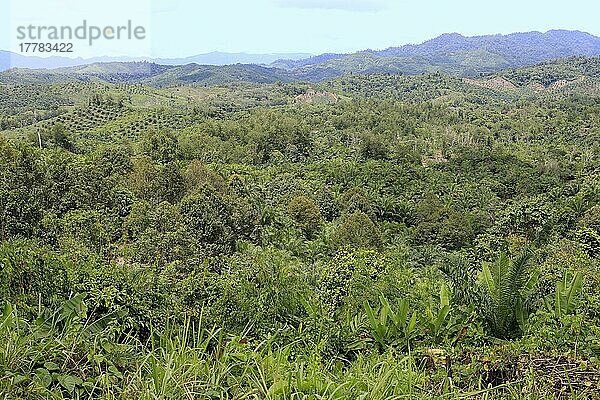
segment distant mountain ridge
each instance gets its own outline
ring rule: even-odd
[[[343,58],[347,56],[347,54],[333,53],[325,53],[320,55],[302,59],[297,60],[291,59],[280,59],[273,62],[270,66],[278,68],[288,69],[291,70],[308,66],[323,63],[332,60]]]
[[[314,55],[307,53],[285,53],[263,54],[237,53],[214,52],[182,58],[159,58],[155,59],[140,57],[98,57],[86,59],[82,58],[71,58],[59,56],[43,57],[31,56],[27,56],[7,51],[0,50],[0,72],[13,68],[46,69],[53,69],[87,65],[98,63],[123,62],[135,62],[146,61],[164,65],[184,65],[192,63],[204,65],[216,65],[214,66],[241,64],[250,64],[267,65],[284,58],[290,60],[296,60],[309,58]]]
[[[544,33],[535,32],[468,37],[455,33],[445,34],[418,45],[408,45],[380,50],[367,50],[351,54],[328,53],[301,59],[279,59],[267,65],[256,63],[237,63],[225,65],[205,65],[209,59],[216,63],[239,59],[243,54],[212,53],[183,59],[163,60],[159,63],[138,61],[99,63],[45,70],[13,69],[0,73],[0,83],[37,83],[97,80],[111,82],[137,82],[159,87],[190,84],[215,85],[239,82],[267,83],[301,81],[316,82],[347,75],[386,74],[414,75],[438,72],[461,77],[475,77],[513,68],[517,68],[568,57],[591,57],[600,55],[600,38],[584,32],[560,30],[553,30]],[[269,55],[271,60],[279,55]],[[3,57],[0,51],[0,66]],[[245,55],[250,60],[254,55]]]
[[[527,63],[538,62],[548,59],[562,58],[575,55],[584,56],[595,56],[600,52],[600,38],[581,31],[557,30],[551,30],[544,33],[538,32],[514,33],[506,35],[491,35],[467,37],[457,33],[447,33],[418,45],[407,45],[399,47],[393,47],[380,51],[370,51],[374,54],[381,56],[398,56],[444,54],[452,52],[483,50],[502,55],[512,62],[523,62]]]
[[[537,32],[516,33],[505,35],[491,35],[467,37],[457,33],[447,33],[417,45],[407,45],[380,50],[367,50],[342,56],[330,57],[324,62],[316,57],[306,60],[299,60],[288,64],[297,66],[296,71],[311,80],[317,80],[352,73],[364,74],[375,73],[391,73],[416,74],[432,72],[444,72],[452,75],[471,76],[496,72],[503,69],[520,67],[557,59],[578,56],[600,56],[600,38],[585,32],[562,30],[551,30],[545,33]]]
[[[313,55],[308,53],[284,53],[262,54],[236,53],[214,52],[183,58],[165,58],[153,59],[152,61],[159,64],[172,65],[184,65],[192,63],[203,65],[209,65],[218,66],[240,64],[247,64],[266,65],[271,64],[283,58],[291,60],[299,60],[313,57]]]
[[[217,85],[238,82],[266,83],[289,82],[299,80],[288,71],[252,64],[240,64],[220,66],[191,64],[181,65],[162,65],[145,61],[140,62],[121,62],[99,63],[54,69],[44,69],[38,70],[14,68],[0,73],[0,84],[46,84],[76,82],[138,83],[158,87],[196,84],[203,85]]]

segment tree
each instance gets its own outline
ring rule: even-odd
[[[288,213],[308,238],[312,238],[317,231],[319,230],[322,223],[322,219],[320,211],[312,199],[304,196],[298,196],[291,200],[287,207]]]
[[[47,186],[45,166],[41,152],[23,144],[11,145],[7,140],[0,138],[0,188],[0,238],[4,240],[18,236],[29,237],[33,232],[43,217],[44,202],[47,196]]]
[[[167,201],[173,204],[177,203],[183,196],[186,188],[185,181],[178,167],[174,163],[170,163],[160,168],[157,176],[155,185],[156,189],[156,196],[159,201]]]
[[[360,211],[364,213],[370,217],[368,218],[374,218],[375,215],[371,201],[365,189],[357,187],[353,187],[345,191],[342,195],[339,201],[342,212],[346,214],[350,214],[355,212]]]
[[[332,241],[335,248],[341,248],[347,246],[358,248],[374,249],[382,247],[383,242],[383,238],[379,229],[367,215],[360,211],[355,211],[354,213],[346,217],[344,221],[336,228],[332,236]]]
[[[378,160],[384,160],[388,158],[389,152],[388,148],[381,138],[372,134],[367,134],[363,136],[360,147],[360,151],[361,157],[365,160],[371,159]]]
[[[235,241],[234,232],[231,219],[231,212],[228,205],[220,195],[216,193],[210,188],[205,186],[183,199],[180,204],[180,212],[186,225],[188,231],[193,234],[210,253],[214,254],[231,252],[234,248]]]
[[[156,188],[155,184],[159,171],[158,167],[154,164],[150,158],[145,156],[132,159],[133,166],[131,172],[128,177],[128,185],[135,195],[144,200],[148,200],[155,199],[156,195]]]
[[[50,131],[50,136],[51,140],[55,143],[55,145],[69,151],[75,151],[75,146],[67,129],[63,123],[57,123],[53,125]]]
[[[178,138],[173,132],[159,132],[151,129],[145,136],[142,141],[142,145],[141,145],[143,153],[151,158],[155,161],[166,164],[173,162],[180,157],[180,152]]]

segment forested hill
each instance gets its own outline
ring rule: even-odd
[[[538,63],[544,60],[567,57],[574,55],[590,56],[600,54],[600,38],[584,32],[561,30],[552,30],[545,33],[536,32],[516,33],[505,35],[493,35],[466,37],[457,33],[445,34],[419,45],[410,45],[391,48],[381,51],[374,51],[373,53],[380,56],[413,56],[418,55],[422,56],[481,51],[497,55],[510,64],[524,65]]]
[[[281,60],[267,66],[252,64],[238,64],[219,66],[194,64],[178,65],[161,65],[150,62],[122,62],[96,63],[80,66],[46,70],[12,69],[0,73],[0,83],[48,83],[82,81],[99,81],[117,83],[141,83],[157,87],[194,84],[205,85],[215,85],[237,82],[269,83],[299,81],[317,82],[342,76],[379,74],[414,75],[439,72],[460,77],[476,77],[509,69],[532,65],[557,59],[578,56],[600,56],[600,38],[583,32],[558,30],[544,33],[536,32],[470,37],[465,37],[459,34],[446,34],[418,45],[409,45],[378,51],[368,50],[350,54],[325,54],[301,60]]]
[[[410,103],[430,101],[435,104],[458,105],[467,103],[488,104],[503,104],[524,100],[550,100],[560,102],[571,97],[583,97],[595,102],[600,95],[600,57],[576,57],[520,68],[505,70],[492,74],[475,78],[462,78],[440,73],[432,73],[415,76],[391,74],[348,75],[317,83],[297,82],[286,80],[286,75],[272,77],[270,69],[258,66],[201,67],[193,64],[182,67],[171,67],[145,63],[128,63],[102,64],[73,68],[71,73],[24,71],[20,79],[37,83],[33,85],[24,85],[15,77],[0,85],[0,105],[4,110],[0,120],[0,129],[12,131],[12,135],[26,135],[59,122],[65,124],[70,130],[80,132],[105,132],[111,139],[116,132],[126,136],[134,134],[148,124],[176,128],[190,124],[190,109],[216,115],[235,110],[294,104],[333,104],[352,98],[400,101]],[[235,82],[230,77],[243,75],[245,79],[253,78],[256,82]],[[168,112],[148,112],[156,108],[168,108]],[[133,76],[138,77],[133,85],[125,82]],[[100,93],[106,101],[97,100]],[[178,115],[171,115],[173,110],[178,110]]]
[[[426,72],[441,71],[461,75],[473,75],[498,71],[504,69],[536,64],[544,61],[575,56],[593,56],[600,55],[600,38],[584,32],[561,30],[552,30],[545,33],[534,32],[468,37],[455,33],[445,34],[421,44],[394,47],[379,51],[370,50],[349,54],[327,54],[302,60],[277,62],[271,65],[296,71],[306,77],[315,79],[341,75],[347,73],[387,73],[401,72],[405,74],[417,74]]]
[[[50,71],[19,70],[0,75],[0,179],[0,391],[2,399],[267,399],[507,399],[600,399],[600,57],[577,57],[470,77],[433,72],[419,75],[353,74],[318,82],[297,82],[294,71],[251,65],[216,67],[113,63]]]
[[[598,96],[600,92],[600,57],[573,57],[526,67],[509,69],[474,78],[463,78],[437,73],[432,73],[414,76],[387,74],[374,74],[343,76],[321,83],[329,90],[342,92],[368,98],[391,99],[413,102],[433,100],[447,102],[455,102],[467,98],[472,101],[487,102],[495,100],[506,101],[528,98],[558,99],[573,95],[586,96]]]

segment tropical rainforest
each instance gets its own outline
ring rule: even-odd
[[[0,74],[0,396],[4,399],[339,399],[469,398],[486,399],[600,398],[600,58],[569,58],[467,78],[435,72],[411,76],[390,73],[350,74],[316,82],[285,80],[260,66],[198,67],[169,68],[149,63],[97,64],[70,71],[12,70]]]

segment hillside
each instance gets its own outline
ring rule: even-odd
[[[333,56],[311,71],[316,82],[295,82],[318,66],[289,70],[250,65],[215,66],[164,66],[147,63],[102,63],[50,71],[14,70],[0,74],[0,205],[0,391],[6,399],[96,399],[100,400],[225,399],[297,400],[470,399],[599,399],[600,382],[600,57],[575,57],[467,77],[442,58],[399,55],[384,57],[361,52],[360,75]],[[406,65],[415,73],[428,61],[427,74],[401,74]]]
[[[575,55],[587,56],[600,55],[600,38],[584,32],[563,30],[551,30],[545,33],[537,32],[515,33],[507,35],[491,35],[468,37],[455,33],[445,34],[421,44],[390,48],[382,51],[373,51],[374,54],[381,56],[421,56],[483,51],[500,56],[508,63],[515,65],[535,64],[545,60],[568,57]]]
[[[545,33],[535,32],[468,37],[456,33],[443,35],[418,45],[409,45],[378,51],[369,50],[343,56],[333,55],[324,59],[314,58],[288,63],[287,66],[294,68],[300,75],[309,79],[321,79],[351,73],[371,73],[378,72],[407,74],[411,75],[437,71],[462,76],[472,76],[494,72],[504,69],[536,64],[545,61],[575,56],[600,56],[600,38],[586,33],[575,31],[554,30]]]
[[[28,84],[51,84],[73,82],[86,82],[93,81],[111,83],[134,83],[147,78],[164,73],[172,67],[146,62],[111,62],[107,63],[96,63],[78,66],[53,69],[28,69],[14,68],[0,73],[0,84],[17,84],[21,85]]]
[[[45,70],[36,70],[15,68],[0,73],[0,83],[8,84],[17,83],[46,84],[79,81],[99,81],[115,83],[129,83],[140,82],[157,87],[194,84],[201,85],[219,85],[237,82],[266,83],[301,81],[317,82],[353,74],[365,75],[380,74],[415,75],[439,72],[454,76],[475,77],[500,71],[575,56],[600,56],[600,38],[577,31],[557,31],[537,32],[469,37],[458,34],[446,34],[418,45],[409,45],[378,51],[368,50],[350,54],[338,54],[330,53],[299,60],[278,60],[268,66],[254,64],[202,65],[196,63],[223,63],[236,59],[224,53],[216,53],[209,57],[198,56],[175,60],[162,60],[166,65],[147,62],[112,62]],[[245,58],[238,54],[237,59],[254,63],[257,59],[250,55]],[[186,65],[173,65],[184,61]]]
[[[172,58],[168,59],[164,58],[155,59],[154,62],[167,65],[183,65],[193,63],[203,65],[224,65],[245,64],[268,65],[283,59],[293,62],[296,60],[302,60],[312,57],[312,54],[302,53],[285,53],[263,54],[235,53],[219,52],[213,52],[209,53],[196,55],[183,58]]]
[[[190,64],[181,66],[161,65],[144,62],[133,62],[131,63],[98,63],[81,66],[48,70],[35,70],[14,68],[0,73],[0,84],[52,84],[72,82],[87,82],[92,81],[110,83],[141,83],[152,86],[159,87],[197,84],[198,85],[220,85],[238,82],[261,83],[274,83],[280,81],[287,82],[299,79],[284,70],[249,64],[241,64],[221,66]]]
[[[163,87],[181,85],[220,85],[238,82],[262,83],[289,82],[295,80],[293,76],[283,70],[250,64],[241,64],[221,66],[212,66],[193,64],[188,65],[173,67],[163,73],[144,79],[143,83],[155,87]]]
[[[538,99],[550,97],[556,99],[565,99],[574,95],[589,97],[597,96],[600,91],[600,57],[573,57],[521,68],[509,69],[475,78],[464,78],[436,72],[418,75],[373,74],[341,76],[321,83],[328,90],[369,98],[392,99],[410,102],[432,101],[450,103],[470,101],[486,102],[484,103],[515,101],[519,99]]]
[[[150,64],[98,64],[64,70],[58,76],[71,77],[73,81],[54,84],[0,85],[0,101],[3,111],[0,115],[0,128],[11,137],[33,137],[59,123],[81,137],[81,147],[97,140],[104,142],[134,140],[147,129],[180,129],[191,126],[209,116],[224,115],[236,110],[247,110],[259,107],[311,104],[334,104],[356,99],[386,100],[417,104],[427,102],[432,104],[456,107],[471,103],[501,106],[519,101],[567,101],[574,96],[594,100],[600,93],[600,57],[587,58],[579,57],[548,62],[533,66],[506,70],[476,78],[464,78],[436,72],[419,75],[409,75],[378,73],[346,75],[317,83],[296,83],[286,71],[257,66],[240,65],[224,67],[190,65],[179,67],[163,67]],[[239,80],[254,80],[260,83],[233,83]],[[133,83],[118,83],[130,79]]]
[[[256,66],[239,65],[227,67],[199,66],[193,64],[181,67],[166,67],[144,64],[99,64],[69,69],[70,74],[55,72],[17,71],[30,74],[35,84],[0,84],[0,104],[4,110],[3,128],[23,128],[25,133],[59,121],[82,133],[91,130],[107,131],[105,116],[114,116],[120,131],[129,132],[145,124],[139,121],[146,119],[138,110],[179,107],[185,115],[191,108],[211,114],[268,105],[281,105],[296,101],[311,103],[315,100],[328,102],[333,98],[329,93],[335,93],[335,98],[359,97],[395,100],[414,103],[428,101],[447,104],[458,104],[466,102],[494,103],[511,102],[519,99],[552,98],[556,100],[565,99],[574,95],[588,97],[600,94],[600,57],[578,57],[543,63],[539,65],[506,70],[475,78],[463,78],[437,72],[418,75],[408,75],[381,73],[374,67],[369,74],[345,75],[313,84],[296,83],[286,71]],[[86,108],[96,94],[113,103],[121,103],[124,107],[118,114],[100,112],[97,105],[89,113],[98,117],[87,122],[73,125],[76,119],[83,120],[73,108]],[[47,76],[50,83],[57,77],[72,78],[66,82],[45,84]],[[238,80],[254,80],[260,83],[239,83]],[[10,82],[24,78],[16,74]],[[132,79],[132,83],[118,83]]]
[[[586,76],[592,78],[600,78],[600,57],[573,57],[546,62],[531,66],[515,69],[511,69],[500,72],[496,75],[505,77],[517,85],[522,85],[535,81],[547,86],[551,85],[560,80],[574,80],[582,76]]]

